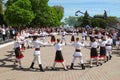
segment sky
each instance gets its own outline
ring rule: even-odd
[[[120,4],[120,0],[49,0],[48,4],[51,6],[58,5],[63,6],[64,8],[64,17],[63,19],[70,16],[75,16],[75,12],[78,10],[82,11],[80,12],[85,12],[87,10],[90,16],[93,16],[97,14],[102,14],[104,13],[104,9],[105,11],[106,9],[108,16],[115,16],[120,17],[120,6],[119,8]],[[81,16],[84,14],[80,14],[80,13],[77,15]]]

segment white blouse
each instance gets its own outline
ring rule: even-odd
[[[110,44],[110,46],[113,42],[114,41],[110,38],[109,37],[106,41],[107,43],[105,44]]]
[[[101,47],[105,47],[107,42],[106,41],[102,41],[100,44]]]
[[[66,44],[65,43],[61,44],[62,43],[56,43],[55,45],[55,49],[58,50],[62,50],[62,46]]]
[[[100,45],[96,42],[92,42],[91,45],[92,48],[96,48]]]
[[[40,48],[40,46],[45,45],[49,44],[48,43],[44,43],[40,41],[36,40],[32,42],[34,46],[34,48]]]
[[[80,49],[85,45],[79,42],[76,42],[72,45],[74,45],[75,49]]]

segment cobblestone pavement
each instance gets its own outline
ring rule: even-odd
[[[55,55],[55,51],[54,47],[42,47],[41,50],[41,57],[43,66],[45,70],[45,72],[40,72],[39,70],[35,71],[36,70],[30,70],[29,67],[33,59],[33,53],[34,49],[26,49],[23,53],[25,57],[24,58],[22,61],[22,63],[24,67],[24,69],[22,70],[19,69],[17,65],[16,67],[13,63],[15,62],[13,62],[15,58],[13,50],[13,45],[9,45],[9,46],[1,48],[0,49],[0,80],[120,80],[120,55],[116,54],[113,54],[113,56],[112,60],[108,61],[108,62],[103,64],[102,66],[97,66],[99,67],[94,66],[93,68],[89,68],[88,64],[89,65],[87,60],[89,60],[90,50],[86,48],[83,48],[82,51],[86,68],[85,70],[81,70],[81,68],[79,64],[79,58],[75,63],[75,70],[63,71],[65,70],[61,69],[58,71],[54,71],[50,69],[46,69],[46,66],[52,66],[53,64],[54,59]],[[62,52],[67,66],[70,66],[71,62],[73,57],[72,56],[74,51],[74,47],[70,46],[64,46]],[[58,63],[56,66],[56,67],[61,68],[62,66],[62,65]],[[69,43],[70,39],[70,36],[67,36],[67,40]],[[37,62],[36,61],[35,68],[38,68]],[[47,38],[47,40],[50,40],[50,38]],[[59,37],[61,36],[56,36]]]

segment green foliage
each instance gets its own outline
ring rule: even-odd
[[[2,4],[2,0],[0,0],[0,14],[3,14],[3,9]]]
[[[35,19],[32,21],[31,25],[34,26],[49,27],[47,26],[52,27],[55,26],[53,27],[60,25],[60,22],[63,17],[64,12],[64,8],[61,6],[54,6],[52,7],[48,6],[48,0],[30,0],[32,4],[32,9],[33,11],[36,15]]]
[[[86,11],[84,15],[83,20],[81,26],[84,27],[87,25],[90,25],[90,21],[89,17],[90,19],[88,12]]]
[[[94,18],[100,18],[105,19],[104,16],[105,15],[94,15]]]
[[[69,16],[71,17],[65,18],[65,23],[69,25],[70,26],[75,26],[77,21],[77,17]]]
[[[46,26],[47,25],[46,20],[49,19],[49,14],[50,12],[48,4],[48,0],[30,0],[32,5],[32,11],[36,14],[35,18],[32,22],[31,25],[40,26]]]
[[[106,28],[107,24],[105,19],[99,18],[93,18],[91,21],[91,26],[94,27]]]
[[[10,6],[15,2],[19,0],[7,0],[7,3],[5,4],[7,8],[8,7]]]
[[[63,18],[64,14],[64,8],[61,6],[53,6],[53,9],[54,7],[57,13],[57,15],[55,16],[57,16],[59,21]]]
[[[113,16],[108,16],[106,20],[108,25],[116,25],[117,21],[117,18]]]
[[[6,24],[5,23],[3,14],[0,14],[0,25]]]
[[[51,26],[49,27],[55,26],[59,26],[62,18],[63,18],[64,14],[63,16],[64,12],[64,8],[61,6],[54,6],[52,7],[48,6],[48,1],[50,0],[8,0],[6,4],[7,9],[5,13],[5,18],[8,24],[13,25],[29,25],[30,23],[30,26],[37,26],[46,27]]]
[[[5,13],[5,18],[7,22],[9,25],[18,26],[20,25],[23,26],[29,25],[34,18],[35,15],[34,14],[31,10],[32,6],[31,7],[31,2],[28,0],[19,0],[15,2],[10,6],[8,7]]]

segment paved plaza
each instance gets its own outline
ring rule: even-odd
[[[96,64],[93,68],[89,68],[88,60],[90,59],[90,49],[88,48],[83,48],[82,51],[86,68],[85,70],[82,70],[79,64],[79,58],[75,63],[75,69],[73,70],[65,71],[62,69],[62,65],[58,63],[56,66],[57,67],[61,69],[58,71],[54,71],[50,69],[46,69],[46,66],[52,66],[53,64],[54,59],[55,55],[55,50],[53,46],[49,47],[48,46],[44,47],[41,47],[41,58],[43,66],[43,67],[45,70],[45,72],[41,72],[38,70],[30,70],[29,68],[32,62],[33,58],[33,53],[34,49],[26,49],[23,53],[25,57],[24,58],[22,61],[22,63],[24,68],[25,69],[21,70],[17,67],[19,66],[15,66],[14,63],[15,56],[14,55],[13,48],[13,44],[10,45],[5,47],[1,47],[0,50],[0,80],[120,80],[120,55],[118,53],[114,53],[113,56],[112,60],[111,60],[106,63],[105,63],[101,66],[96,67]],[[72,46],[63,46],[62,52],[65,60],[66,65],[69,67],[71,63],[73,56],[72,56],[74,52],[74,47]],[[70,36],[65,36],[67,37],[67,41],[70,42]],[[38,65],[36,61],[35,68],[38,68]],[[50,38],[47,38],[47,42],[49,40],[50,42]],[[60,38],[62,37],[58,36],[56,37]]]

